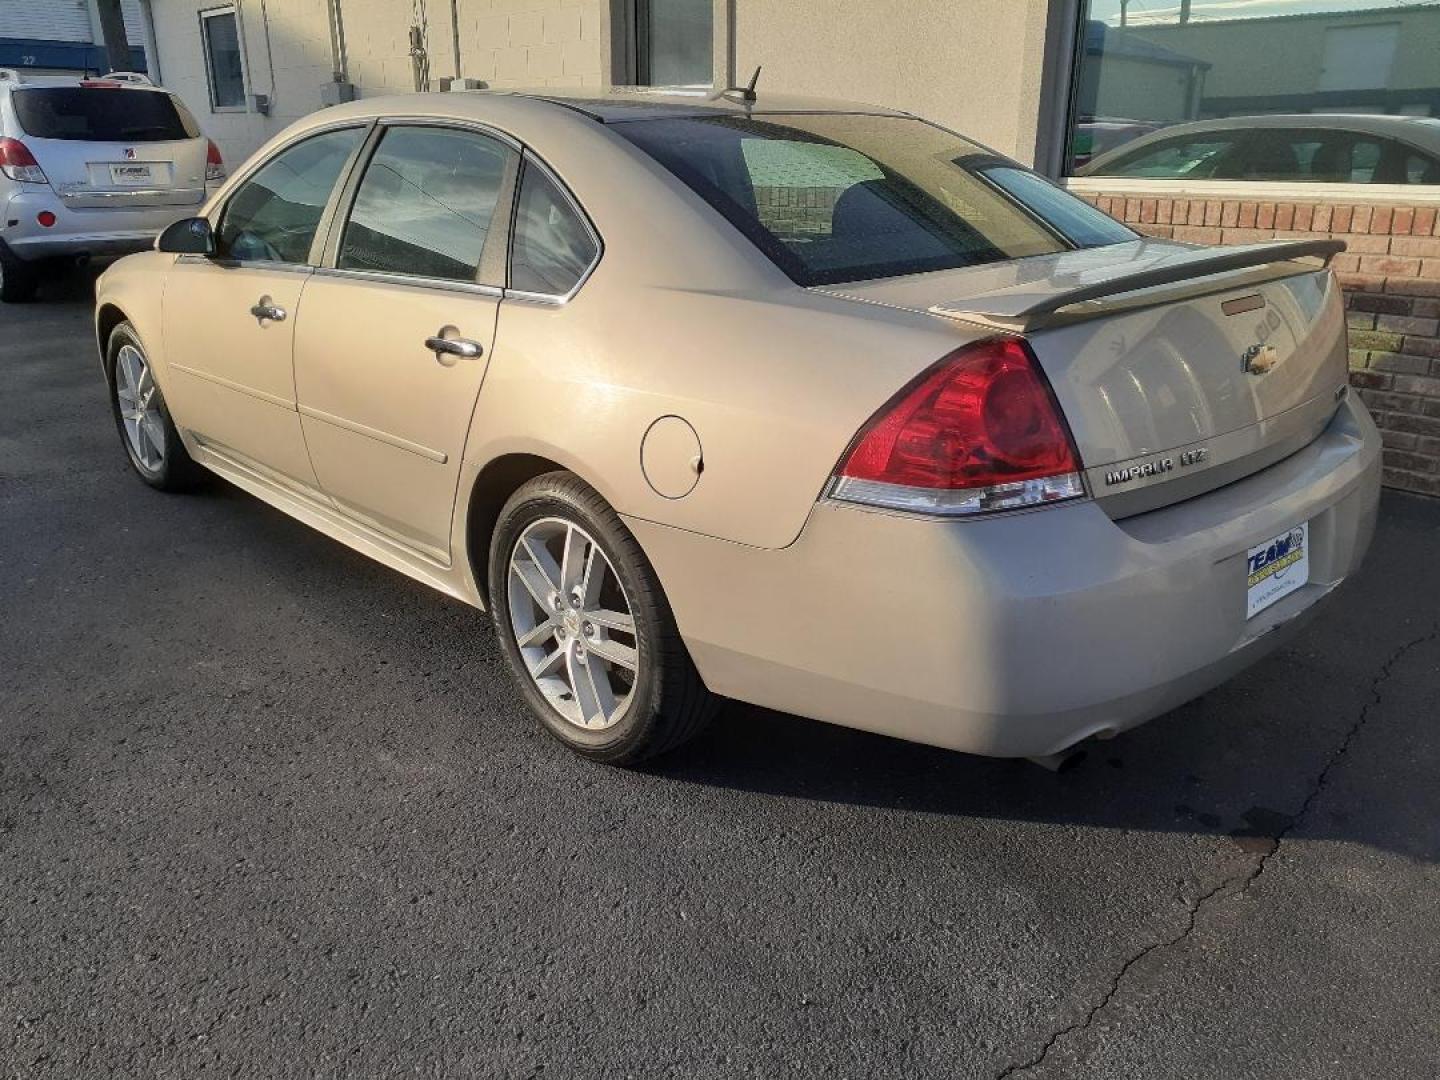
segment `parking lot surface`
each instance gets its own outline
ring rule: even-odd
[[[693,745],[643,771],[624,772],[572,759],[526,720],[485,616],[377,566],[219,481],[197,496],[162,496],[130,476],[107,406],[89,328],[88,278],[33,306],[0,309],[0,368],[7,386],[0,450],[0,1076],[47,1077],[1172,1077],[1203,1078],[1436,1077],[1440,1060],[1440,503],[1388,493],[1367,567],[1292,647],[1198,701],[1108,744],[1062,775],[915,746],[734,705]]]

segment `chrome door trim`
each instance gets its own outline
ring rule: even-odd
[[[199,254],[181,254],[176,256],[176,264],[205,265],[224,270],[249,270],[304,274],[310,273],[314,268],[307,264],[272,262],[257,260],[237,260],[221,258]]]
[[[478,283],[387,272],[333,267],[318,267],[313,270],[315,276],[355,280],[373,283],[455,292],[498,299],[504,295],[504,290],[498,287]]]
[[[395,447],[442,465],[447,464],[449,459],[447,454],[443,452],[363,424],[301,404],[297,410],[302,416],[329,424]]]

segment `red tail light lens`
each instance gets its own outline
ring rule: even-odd
[[[206,175],[206,181],[224,180],[226,174],[222,154],[213,140],[208,140]]]
[[[830,495],[835,498],[891,508],[943,514],[962,514],[1035,505],[1084,495],[1079,458],[1056,401],[1032,354],[1020,338],[996,338],[962,348],[940,362],[867,423],[837,471]]]
[[[46,177],[30,150],[21,141],[11,138],[0,138],[0,172],[12,180],[35,183],[47,183]]]

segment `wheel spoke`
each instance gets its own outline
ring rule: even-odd
[[[142,425],[152,445],[160,455],[163,455],[165,436],[163,426],[158,415],[153,412],[146,412],[143,417]]]
[[[530,630],[516,637],[518,644],[522,649],[527,648],[542,642],[554,635],[556,628],[556,620],[552,617],[543,620]]]
[[[518,559],[512,563],[512,572],[521,582],[536,604],[545,610],[549,611],[551,596],[555,590],[544,574],[533,562],[523,562]]]
[[[590,675],[587,662],[575,656],[575,650],[566,650],[567,673],[579,709],[581,725],[586,727],[603,724],[605,718],[594,682]]]
[[[560,577],[562,593],[568,598],[575,589],[581,585],[588,571],[588,561],[586,550],[588,545],[593,555],[594,547],[582,530],[570,526],[565,535],[564,546]]]
[[[553,674],[567,661],[567,650],[558,647],[554,652],[547,654],[530,664],[529,667],[532,678],[538,680]]]
[[[635,631],[634,620],[629,614],[605,609],[585,610],[584,615],[586,620],[598,626],[611,630],[633,635]]]
[[[135,385],[135,393],[141,400],[146,401],[152,396],[154,388],[153,378],[148,366],[143,366],[140,371],[138,380]]]
[[[593,654],[587,653],[586,659],[579,662],[583,667],[584,675],[594,699],[597,711],[597,721],[604,723],[610,720],[616,709],[616,703],[608,672]]]
[[[587,642],[587,648],[590,653],[615,665],[634,672],[638,665],[638,655],[635,649],[608,639],[595,639]]]
[[[527,536],[522,541],[524,551],[532,563],[543,577],[549,590],[556,592],[561,591],[562,576],[560,568],[543,543],[537,543]]]

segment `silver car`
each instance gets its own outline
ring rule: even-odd
[[[218,149],[203,136],[194,118],[179,99],[137,74],[123,73],[95,79],[26,76],[12,69],[0,69],[0,298],[9,303],[31,299],[44,272],[92,255],[126,254],[148,248],[167,224],[195,213],[226,173]]]

